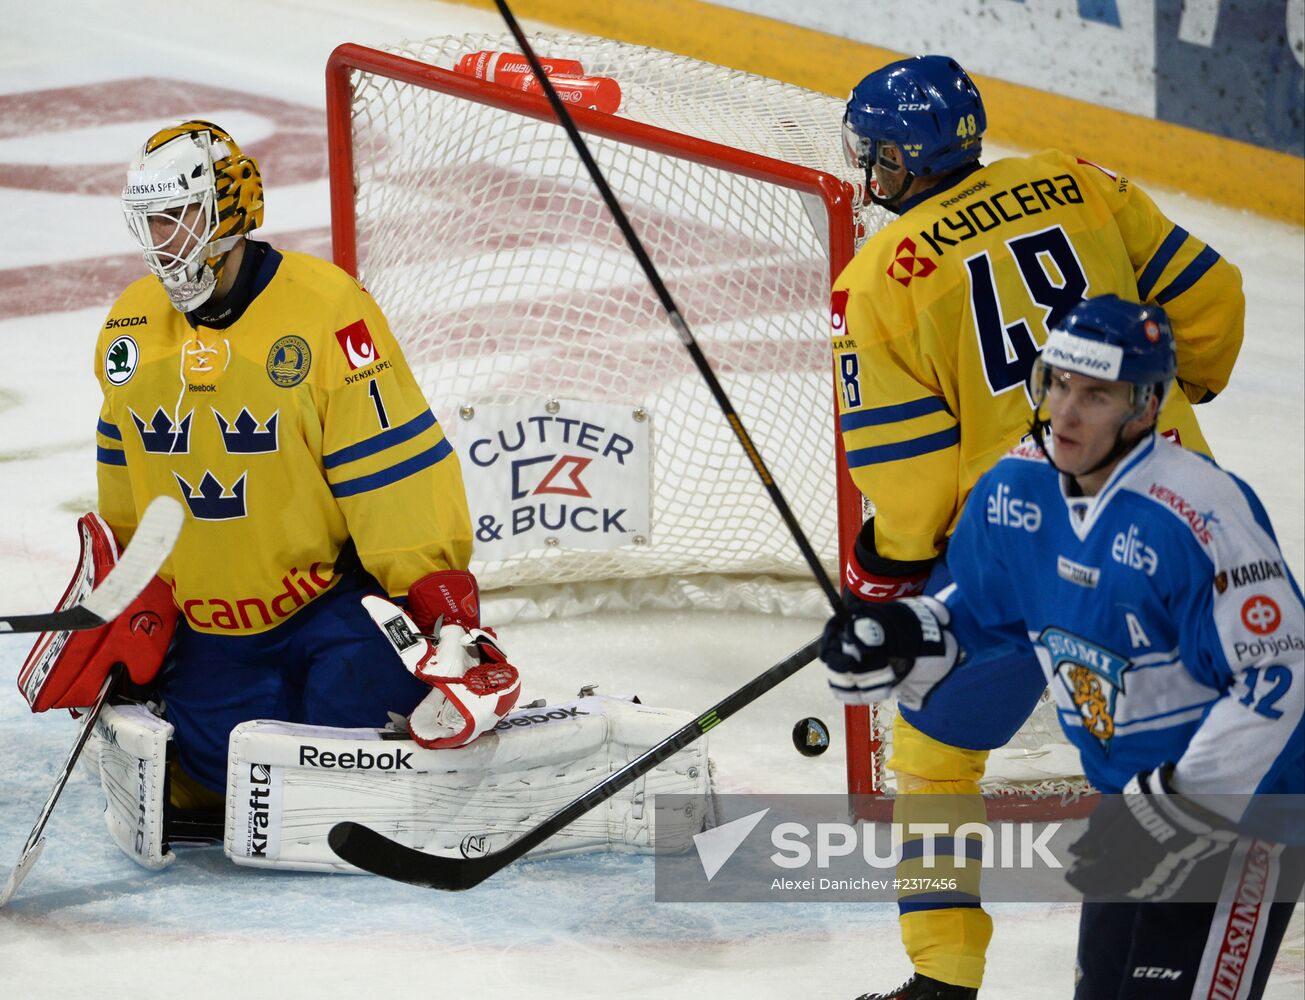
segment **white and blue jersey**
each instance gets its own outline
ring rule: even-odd
[[[1016,448],[978,482],[951,541],[947,561],[957,587],[941,594],[953,611],[952,627],[962,648],[982,649],[995,635],[1032,644],[1056,701],[1062,726],[1080,753],[1086,775],[1101,792],[1119,792],[1133,774],[1175,762],[1174,786],[1185,793],[1305,792],[1305,607],[1262,506],[1249,487],[1210,461],[1154,435],[1134,447],[1095,497],[1068,496],[1067,483],[1031,443]]]

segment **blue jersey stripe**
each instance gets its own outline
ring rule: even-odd
[[[110,449],[97,446],[96,453],[97,461],[102,464],[117,466],[126,466],[127,462],[125,452],[119,449]]]
[[[907,913],[954,908],[976,908],[981,905],[978,897],[972,894],[957,891],[924,893],[904,897],[898,900],[899,913],[903,914]]]
[[[331,469],[350,462],[374,455],[386,449],[408,441],[436,423],[433,413],[428,409],[404,424],[384,431],[370,438],[323,456],[324,468]]]
[[[97,421],[97,432],[110,439],[117,441],[122,441],[122,436],[120,430],[114,425],[101,419]]]
[[[452,453],[452,445],[446,440],[442,440],[435,446],[393,466],[375,473],[331,485],[331,492],[337,499],[341,499],[382,488],[415,474],[438,463]]]
[[[1147,301],[1155,284],[1159,279],[1163,271],[1188,237],[1189,233],[1180,226],[1175,226],[1147,264],[1138,282],[1138,294],[1141,301]]]
[[[902,421],[937,412],[950,412],[944,400],[930,396],[909,402],[844,414],[840,418],[840,429],[846,432],[869,426],[875,426]]]
[[[854,468],[883,463],[914,457],[949,448],[958,444],[960,439],[959,427],[952,427],[935,433],[901,442],[858,449],[848,452],[847,457],[849,467]]]
[[[1189,289],[1220,259],[1220,255],[1207,245],[1179,274],[1165,289],[1157,294],[1155,300],[1159,304],[1163,305]]]

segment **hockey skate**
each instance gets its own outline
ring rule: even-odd
[[[978,992],[977,988],[967,987],[948,984],[917,973],[900,986],[885,993],[868,993],[861,996],[856,1000],[977,1000]]]

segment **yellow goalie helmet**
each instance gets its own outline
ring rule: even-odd
[[[232,246],[263,222],[263,190],[257,163],[243,152],[227,132],[210,122],[191,120],[159,131],[147,140],[129,166],[122,202],[128,227],[141,248],[147,267],[161,280],[174,307],[188,313],[209,299],[221,280],[223,267]]]

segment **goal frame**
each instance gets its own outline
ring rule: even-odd
[[[326,68],[326,103],[333,262],[358,278],[357,232],[351,118],[354,72],[374,74],[545,122],[558,120],[544,96],[512,90],[406,57],[353,43],[342,44],[331,53]],[[825,172],[678,133],[615,115],[577,107],[568,109],[580,132],[633,145],[658,153],[729,171],[816,197],[823,203],[829,223],[827,237],[830,286],[853,257],[856,249],[853,187],[848,183]],[[879,740],[875,708],[864,706],[844,706],[848,792],[854,796],[883,795],[884,779],[878,772]],[[838,567],[844,566],[863,522],[862,496],[851,480],[837,423],[837,373],[831,351],[830,366],[833,406],[838,546]]]

